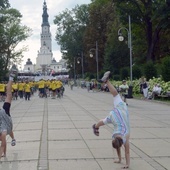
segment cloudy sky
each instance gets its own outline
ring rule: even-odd
[[[27,26],[29,27],[33,30],[32,35],[32,36],[28,38],[25,42],[19,44],[18,48],[20,48],[24,46],[28,46],[28,51],[24,53],[23,63],[22,64],[22,69],[28,58],[30,58],[34,65],[36,62],[37,52],[40,48],[40,36],[41,30],[42,16],[42,12],[43,4],[44,0],[8,0],[11,5],[11,7],[19,10],[23,16],[22,20],[22,24]],[[52,36],[52,41],[53,57],[58,61],[61,59],[60,46],[59,47],[54,39],[55,37],[56,27],[53,23],[54,17],[66,9],[70,9],[74,8],[77,4],[81,5],[83,4],[87,4],[91,3],[91,0],[46,0],[48,10],[50,27]]]

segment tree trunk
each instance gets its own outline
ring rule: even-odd
[[[156,48],[155,50],[156,46],[156,45],[159,39],[159,34],[161,30],[161,28],[158,29],[158,27],[153,34],[152,41],[150,47],[148,51],[148,56],[150,56],[150,58],[153,62],[154,61],[156,60],[155,55]]]
[[[152,24],[151,19],[152,18],[148,17],[146,19],[146,30],[147,42],[148,46],[146,60],[148,61],[152,59],[151,53],[152,45]]]

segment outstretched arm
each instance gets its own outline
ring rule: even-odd
[[[99,127],[104,125],[103,120],[100,120],[95,126],[95,128],[99,128]]]
[[[6,101],[4,102],[11,103],[12,99],[12,81],[13,83],[12,78],[10,81],[9,79],[6,89],[6,95],[7,95],[5,100]]]

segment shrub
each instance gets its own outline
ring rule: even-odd
[[[149,61],[148,63],[144,65],[144,74],[147,80],[148,80],[154,77],[157,77],[157,71],[155,66],[152,61]]]
[[[127,79],[128,79],[129,75],[129,68],[122,68],[120,72],[120,76],[122,80]]]
[[[113,78],[113,80],[118,81],[120,81],[120,76],[119,75],[115,75],[111,78]]]
[[[167,82],[168,81],[170,81],[170,56],[166,57],[162,60],[161,70],[161,73],[163,80]]]
[[[142,72],[140,67],[136,65],[134,65],[132,71],[133,75],[133,79],[140,79],[138,78],[142,77]]]

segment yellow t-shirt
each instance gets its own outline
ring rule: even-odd
[[[0,84],[0,92],[5,92],[5,84]]]
[[[56,81],[56,87],[57,89],[61,87],[62,87],[62,82],[60,81]]]
[[[26,83],[24,87],[24,91],[27,92],[31,92],[31,88],[29,84]]]
[[[23,91],[24,89],[24,87],[25,83],[19,83],[18,85],[18,89],[19,91]]]
[[[38,88],[44,88],[45,86],[45,82],[42,80],[38,82]]]
[[[56,90],[56,81],[53,81],[51,86],[52,90]]]
[[[18,84],[12,84],[12,88],[15,90],[19,89],[18,88]]]

